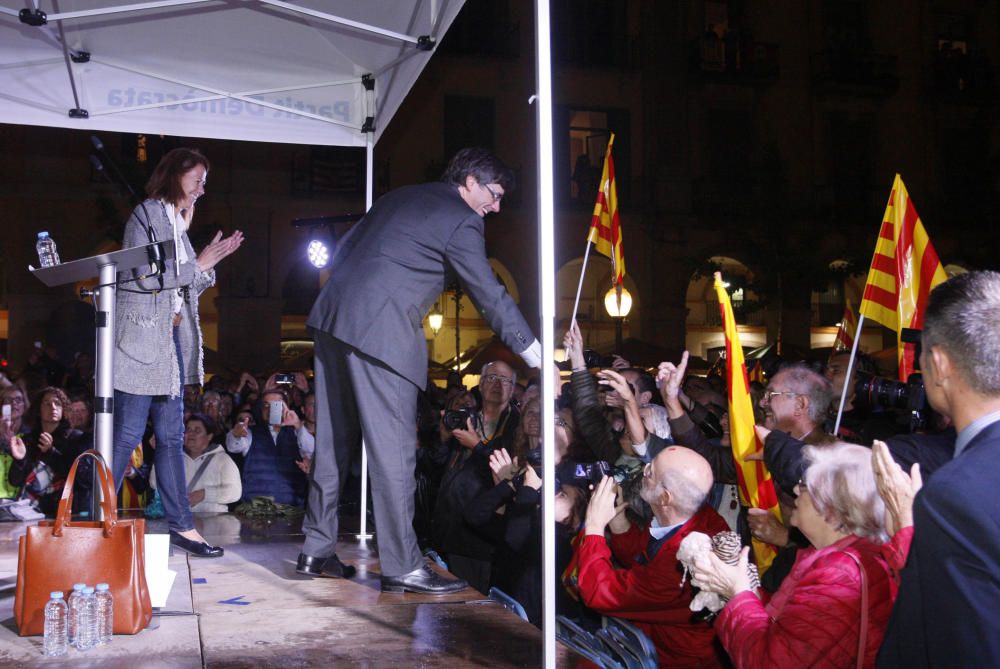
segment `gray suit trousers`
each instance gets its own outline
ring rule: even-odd
[[[305,539],[302,552],[314,557],[327,557],[335,553],[338,530],[338,502],[353,451],[363,435],[367,452],[381,569],[383,576],[399,576],[419,568],[423,563],[413,527],[415,482],[417,387],[384,364],[322,331],[314,331],[315,340],[316,408],[316,444],[310,476],[307,511],[303,524]]]

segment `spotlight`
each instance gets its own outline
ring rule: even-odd
[[[313,239],[309,243],[307,250],[307,256],[310,263],[315,267],[319,269],[323,268],[328,264],[330,257],[329,250],[325,243],[317,239]]]

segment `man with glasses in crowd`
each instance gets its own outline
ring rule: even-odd
[[[494,486],[489,463],[490,454],[501,449],[512,452],[515,433],[520,420],[519,412],[511,403],[516,375],[513,369],[502,360],[485,363],[481,370],[479,388],[482,399],[482,408],[467,420],[465,429],[452,429],[451,436],[455,445],[441,481],[432,521],[432,540],[435,548],[444,554],[451,572],[485,595],[489,590],[494,546],[480,531],[467,525],[463,518],[463,511],[480,493]]]
[[[416,393],[427,384],[427,355],[423,318],[452,277],[456,279],[503,342],[533,367],[541,366],[541,347],[510,295],[495,277],[486,255],[483,216],[500,211],[501,199],[513,186],[513,172],[485,149],[463,149],[453,157],[440,182],[403,187],[382,196],[342,241],[331,262],[331,273],[306,322],[315,335],[316,353],[317,430],[304,531],[306,538],[296,566],[300,574],[337,577],[345,575],[345,567],[335,556],[338,502],[353,451],[363,434],[370,468],[383,591],[443,594],[465,588],[465,582],[440,577],[424,563],[413,528],[416,448]]]

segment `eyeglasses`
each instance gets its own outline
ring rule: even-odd
[[[801,479],[797,482],[796,487],[802,492],[808,492],[808,488],[807,483],[803,480],[805,479]]]
[[[769,404],[775,396],[798,396],[803,394],[799,393],[790,391],[766,391],[763,396],[763,399]]]
[[[482,381],[486,383],[499,383],[503,385],[512,385],[513,381],[512,379],[494,374],[489,374],[482,377]]]
[[[485,184],[481,184],[489,193],[492,197],[494,203],[499,202],[503,196],[503,194],[495,192],[489,185]]]
[[[557,427],[566,428],[568,427],[568,424],[566,420],[560,417],[556,417],[555,420],[555,424]]]

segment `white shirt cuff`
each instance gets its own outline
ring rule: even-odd
[[[534,368],[541,368],[542,362],[542,350],[540,342],[536,339],[535,339],[530,346],[519,354],[528,366]]]

